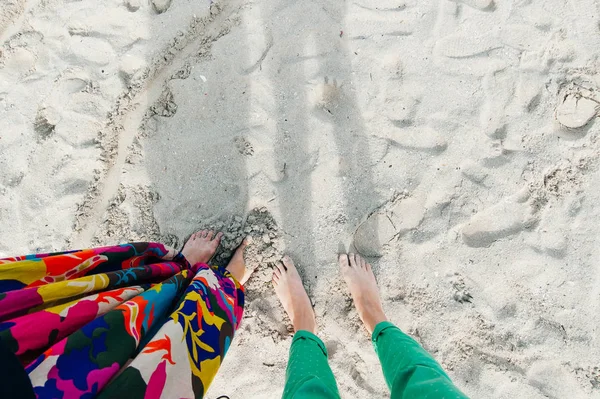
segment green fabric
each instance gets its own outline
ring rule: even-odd
[[[315,335],[307,331],[300,330],[295,334],[291,344],[290,353],[286,374],[286,384],[282,398],[287,399],[339,399],[340,397],[335,378],[328,363],[327,356],[327,351],[323,342]]]
[[[381,322],[376,327],[372,335],[372,340],[375,350],[379,357],[386,382],[391,392],[391,399],[417,398],[422,399],[443,399],[455,398],[462,399],[467,398],[453,383],[437,362],[414,340],[390,322]]]
[[[391,392],[391,399],[469,399],[453,383],[437,362],[415,341],[390,322],[382,322],[377,325],[372,335],[372,341],[381,363],[386,382]],[[286,374],[286,384],[282,399],[339,399],[340,397],[335,379],[327,361],[327,350],[322,341],[315,335],[306,331],[298,331],[293,338]]]

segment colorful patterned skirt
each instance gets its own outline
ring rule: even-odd
[[[133,243],[110,247],[0,259],[0,342],[16,355],[23,365],[38,398],[202,398],[220,366],[243,316],[244,290],[227,270],[202,264],[190,265],[183,256],[157,243]]]

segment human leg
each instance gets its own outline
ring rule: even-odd
[[[467,398],[464,394],[456,387],[438,363],[415,341],[387,320],[383,310],[375,277],[369,264],[358,254],[340,255],[339,262],[341,271],[349,288],[359,315],[366,328],[372,335],[372,341],[381,363],[385,379],[393,399],[406,398]]]
[[[372,342],[381,363],[386,382],[391,392],[391,399],[408,398],[428,398],[432,399],[443,398],[455,398],[459,399],[467,398],[452,382],[442,368],[424,348],[390,322],[384,321],[377,325],[372,335]]]
[[[295,333],[290,349],[290,355],[286,372],[286,384],[283,395],[283,399],[323,398],[321,399],[340,398],[335,379],[327,360],[327,351],[325,345],[316,335],[316,324],[315,317],[311,304],[300,277],[291,259],[286,257],[282,263],[278,265],[273,274],[273,283],[276,292],[294,327]]]

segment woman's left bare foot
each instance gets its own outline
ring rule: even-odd
[[[250,242],[250,238],[245,238],[241,244],[237,249],[235,253],[226,268],[241,285],[244,285],[250,277],[253,271],[246,268],[244,258],[244,251],[246,247]]]
[[[216,234],[211,230],[203,230],[193,234],[186,243],[182,251],[183,256],[187,259],[190,264],[194,265],[198,263],[207,263],[214,255],[220,243],[223,233],[220,232]]]

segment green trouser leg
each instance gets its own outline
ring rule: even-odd
[[[376,327],[372,335],[372,341],[381,363],[386,382],[391,392],[391,399],[411,398],[420,399],[457,398],[461,399],[468,398],[453,383],[437,362],[415,341],[390,322],[381,322]]]
[[[289,359],[286,374],[286,383],[283,395],[283,399],[339,399],[340,397],[335,379],[327,360],[327,351],[323,342],[315,335],[307,331],[298,331],[294,336],[291,346]]]

